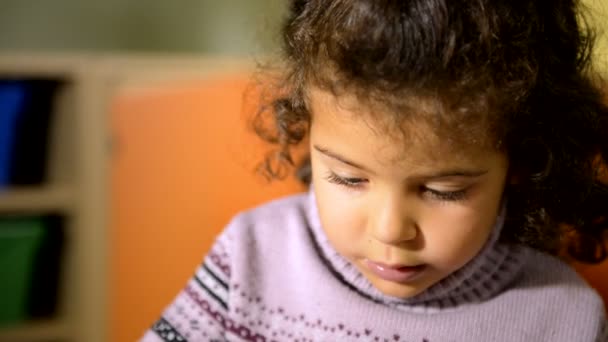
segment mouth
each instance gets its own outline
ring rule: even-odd
[[[426,269],[426,265],[422,264],[410,266],[406,265],[389,265],[379,262],[369,260],[365,260],[365,265],[367,266],[368,270],[378,277],[388,281],[400,283],[405,283],[413,279],[418,276]]]

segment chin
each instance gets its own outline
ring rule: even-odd
[[[374,287],[383,294],[389,296],[402,299],[408,299],[414,297],[419,294],[425,291],[429,287],[416,284],[402,284],[388,281],[380,279],[368,279]]]

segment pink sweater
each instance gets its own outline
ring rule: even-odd
[[[503,221],[500,216],[492,235],[480,253],[464,267],[414,298],[404,300],[386,296],[379,292],[353,267],[332,248],[320,226],[313,192],[278,200],[239,215],[226,228],[192,278],[158,320],[145,334],[142,341],[392,341],[419,342],[470,341],[499,341],[608,342],[608,332],[602,300],[570,267],[553,257],[522,246],[504,244],[498,240]]]

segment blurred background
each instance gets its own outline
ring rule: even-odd
[[[285,9],[286,0],[180,0],[176,2],[161,0],[122,0],[90,1],[68,0],[44,1],[2,0],[0,16],[0,48],[4,50],[24,49],[31,50],[141,51],[156,52],[181,52],[247,56],[256,53],[265,53],[276,47],[277,28],[280,23],[281,15]]]
[[[268,148],[255,137],[246,124],[260,106],[256,62],[274,54],[280,42],[278,31],[287,0],[107,0],[100,2],[81,0],[34,1],[30,0],[0,0],[0,341],[134,341],[150,326],[189,278],[217,234],[235,213],[281,195],[305,190],[293,180],[270,184],[253,172]],[[608,265],[576,267],[608,299]],[[601,34],[608,29],[608,0],[584,0],[593,15],[592,23]],[[598,69],[607,74],[608,39],[600,34],[596,60]]]

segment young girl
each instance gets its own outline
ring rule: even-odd
[[[223,232],[191,280],[144,337],[144,341],[537,341],[608,341],[603,301],[562,259],[596,262],[605,258],[604,234],[608,229],[608,187],[600,182],[600,170],[608,159],[608,110],[590,68],[591,36],[579,19],[575,0],[528,1],[454,0],[293,0],[284,28],[285,80],[271,108],[273,129],[259,116],[259,133],[278,148],[266,162],[268,175],[278,175],[285,164],[297,164],[300,146],[308,146],[299,174],[312,180],[309,193],[278,200],[238,215]]]

